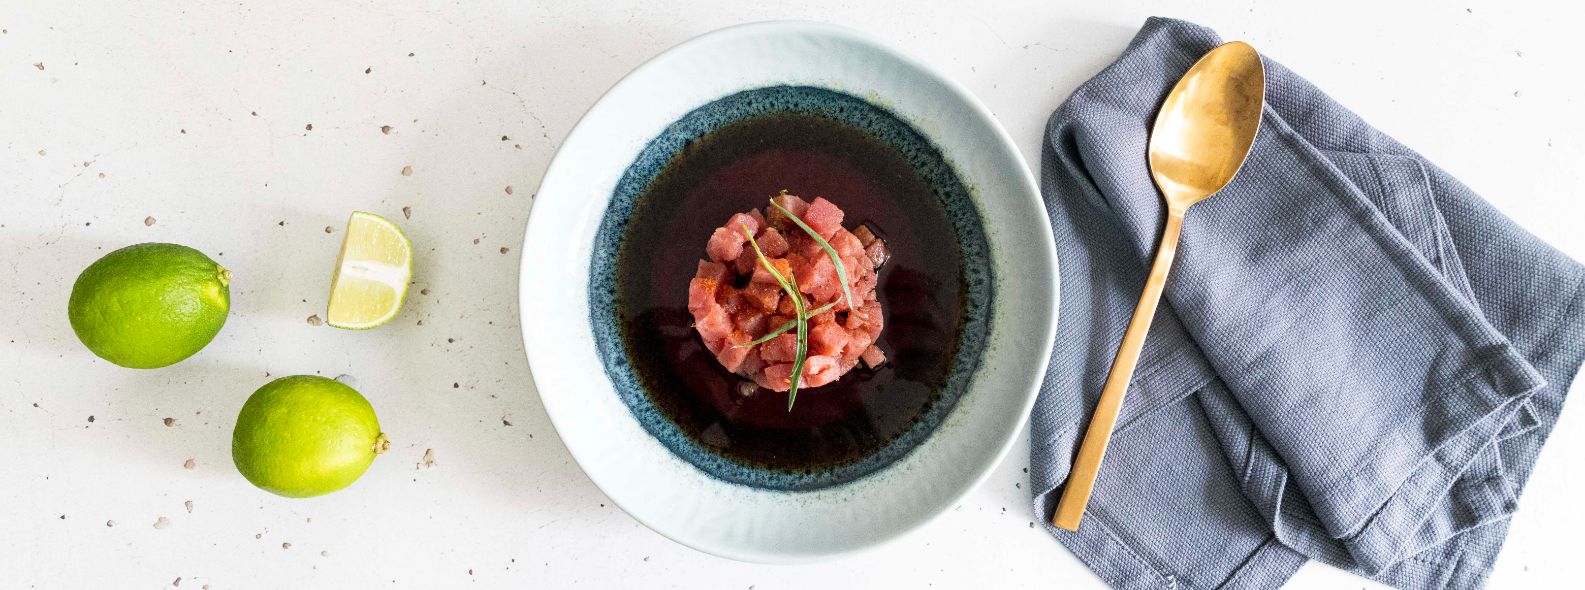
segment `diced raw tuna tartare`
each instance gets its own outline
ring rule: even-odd
[[[877,271],[889,256],[884,243],[863,225],[852,232],[842,226],[844,212],[822,196],[809,202],[785,193],[772,201],[800,219],[830,244],[843,262],[855,308],[847,306],[837,268],[819,242],[774,207],[735,214],[723,226],[716,229],[705,246],[708,258],[699,262],[697,273],[689,284],[688,307],[703,342],[725,368],[775,392],[789,390],[798,340],[791,330],[755,346],[740,346],[757,340],[796,317],[794,303],[771,272],[763,266],[744,232],[746,227],[779,275],[793,278],[811,312],[832,303],[832,308],[808,319],[807,355],[799,385],[800,389],[830,384],[861,363],[874,368],[885,361],[885,355],[875,344],[883,327],[882,309],[876,295]]]

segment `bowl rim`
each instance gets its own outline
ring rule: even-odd
[[[1030,377],[1017,393],[1023,395],[1014,427],[998,438],[991,460],[971,470],[972,478],[937,510],[930,511],[897,528],[893,534],[877,536],[859,545],[824,552],[770,553],[722,544],[710,545],[674,535],[641,514],[627,508],[591,475],[586,460],[564,437],[566,416],[559,417],[555,404],[547,404],[533,371],[533,347],[525,312],[530,309],[528,293],[534,278],[527,275],[532,260],[526,253],[534,235],[546,231],[546,220],[534,215],[538,199],[529,208],[519,268],[519,326],[532,384],[559,439],[581,471],[619,508],[646,527],[668,539],[701,552],[738,561],[765,563],[798,563],[869,551],[912,533],[937,520],[981,485],[1002,462],[1026,427],[1047,368],[1057,329],[1060,294],[1059,264],[1050,223],[1036,223],[1051,285],[1045,307],[1048,311],[1036,367],[1027,372]],[[604,90],[570,129],[545,168],[535,195],[541,195],[545,184],[567,165],[566,139],[574,137],[586,126],[588,117],[623,84],[651,70],[667,56],[697,45],[703,45],[739,37],[792,33],[832,37],[866,46],[930,77],[989,126],[994,143],[1011,155],[1017,176],[1006,180],[1032,202],[1024,204],[1046,212],[1037,182],[1017,145],[993,113],[963,85],[931,66],[860,30],[823,22],[793,19],[748,22],[717,29],[687,39],[652,55]],[[711,477],[701,471],[700,477]]]

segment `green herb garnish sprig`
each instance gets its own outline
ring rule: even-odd
[[[772,265],[755,240],[753,232],[746,224],[742,224],[743,231],[754,250],[759,261],[775,279],[793,301],[795,310],[795,324],[797,343],[788,392],[788,412],[792,409],[796,396],[807,354],[808,335],[806,310],[803,298],[791,276],[785,277]]]

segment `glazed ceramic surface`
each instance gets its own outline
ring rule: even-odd
[[[781,22],[740,26],[710,33],[671,49],[635,70],[595,104],[570,134],[545,175],[530,218],[520,285],[524,339],[536,385],[557,430],[582,468],[618,505],[648,526],[683,544],[734,559],[774,562],[803,561],[873,546],[926,523],[978,484],[1006,452],[1030,410],[1055,331],[1056,267],[1050,231],[1031,175],[999,124],[971,95],[914,61],[854,32],[826,25]],[[955,367],[942,395],[916,426],[865,460],[814,475],[781,473],[732,464],[685,438],[647,403],[641,385],[626,369],[611,298],[615,252],[634,199],[666,159],[688,141],[734,118],[778,109],[821,111],[882,137],[905,153],[924,155],[921,168],[937,187],[964,255],[969,300]]]
[[[995,295],[991,260],[981,216],[967,187],[929,139],[881,107],[850,94],[811,86],[770,86],[737,92],[692,110],[651,141],[622,175],[597,233],[590,266],[590,324],[606,374],[641,425],[676,454],[715,478],[760,488],[803,492],[846,483],[885,468],[929,436],[967,390],[985,350]],[[781,416],[820,416],[771,425],[735,422],[719,413],[705,418],[691,413],[695,434],[684,431],[662,407],[666,404],[712,406],[698,390],[736,391],[737,378],[720,372],[691,382],[674,373],[686,366],[718,367],[716,358],[694,345],[684,357],[656,340],[659,332],[685,332],[689,343],[697,343],[681,277],[690,277],[701,251],[698,239],[714,229],[677,230],[679,224],[720,222],[739,209],[756,205],[779,187],[792,186],[798,192],[825,179],[803,179],[797,165],[784,155],[770,175],[772,184],[726,178],[755,176],[729,164],[699,182],[732,183],[733,191],[707,191],[711,201],[690,206],[664,201],[646,204],[650,211],[667,210],[647,239],[667,242],[622,249],[646,218],[636,212],[642,201],[676,196],[648,194],[647,189],[679,154],[710,151],[717,130],[767,115],[796,113],[817,116],[862,133],[882,153],[865,155],[878,160],[895,152],[908,172],[890,168],[875,179],[894,186],[904,184],[895,176],[912,173],[923,181],[915,191],[900,195],[861,185],[850,188],[864,194],[824,193],[848,205],[866,201],[869,209],[885,209],[890,222],[876,226],[888,240],[892,259],[880,272],[880,292],[889,327],[876,345],[897,354],[876,370],[845,376],[876,388],[856,394],[833,387],[808,389],[802,408],[772,409]],[[746,437],[773,430],[801,433],[802,437],[775,437],[772,444],[844,448],[858,440],[884,440],[879,447],[836,465],[797,463],[777,468],[759,465],[723,453]],[[902,300],[960,301],[955,317],[905,309],[902,316],[888,295],[899,284]],[[766,140],[752,135],[742,157],[752,160],[800,139]],[[627,309],[623,293],[643,293],[647,301],[672,301],[672,305]],[[927,230],[901,219],[915,214],[947,221]],[[951,252],[937,264],[920,264],[920,250]],[[807,409],[827,396],[845,408]],[[901,432],[874,432],[881,423],[907,424]],[[802,456],[797,449],[779,448],[776,457]],[[861,216],[849,216],[848,225],[876,223]],[[623,275],[636,282],[627,292],[620,288]],[[863,156],[820,153],[819,158],[855,158]],[[655,281],[653,268],[673,267]],[[918,268],[895,269],[911,257]],[[753,413],[741,400],[734,413]],[[753,395],[782,396],[761,389]],[[902,398],[907,409],[890,407]],[[857,394],[863,403],[846,406]],[[915,410],[915,398],[928,399]],[[816,137],[819,133],[789,133]]]

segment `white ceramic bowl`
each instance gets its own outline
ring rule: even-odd
[[[521,314],[525,346],[540,397],[564,443],[584,471],[619,506],[652,529],[683,544],[724,557],[759,562],[805,561],[873,546],[921,526],[950,507],[981,482],[1005,454],[1027,418],[1048,360],[1056,325],[1056,261],[1051,233],[1035,182],[1004,130],[973,96],[920,63],[852,30],[807,22],[771,22],[727,28],[692,39],[650,60],[622,80],[593,106],[566,139],[544,176],[529,219],[520,280]],[[849,483],[806,492],[772,491],[723,482],[674,455],[647,433],[614,391],[595,349],[588,298],[592,247],[615,184],[640,151],[668,125],[695,108],[738,91],[789,83],[838,90],[880,104],[932,140],[970,190],[990,243],[995,293],[989,338],[971,385],[934,432],[912,451],[883,470]]]

